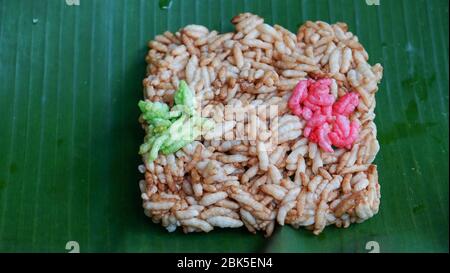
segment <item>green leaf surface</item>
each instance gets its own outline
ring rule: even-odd
[[[232,252],[369,252],[365,248],[367,241],[379,242],[381,252],[449,252],[448,227],[449,223],[448,114],[448,55],[449,49],[447,0],[381,0],[379,6],[368,6],[365,0],[279,1],[173,0],[168,9],[160,8],[159,1],[80,0],[80,6],[68,6],[64,0],[33,1],[0,0],[0,252],[69,252],[65,248],[67,241],[78,241],[81,252]],[[245,10],[264,16],[266,22],[280,24],[295,32],[298,26],[307,20],[344,21],[359,38],[369,53],[371,63],[380,62],[384,67],[384,77],[377,96],[376,121],[381,148],[377,158],[382,196],[380,211],[374,218],[346,229],[328,228],[318,237],[305,230],[296,230],[290,227],[277,228],[272,238],[265,240],[261,234],[253,235],[243,230],[217,230],[207,234],[168,233],[143,215],[137,181],[143,176],[136,169],[141,160],[137,153],[144,134],[138,123],[139,110],[136,104],[142,97],[142,80],[145,74],[146,42],[166,30],[174,31],[187,24],[196,23],[221,31],[232,31],[231,17]]]

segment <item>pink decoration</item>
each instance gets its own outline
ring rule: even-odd
[[[360,125],[356,120],[350,122],[349,117],[355,110],[359,103],[359,98],[357,93],[351,92],[344,95],[336,101],[334,97],[330,92],[331,79],[322,79],[315,81],[310,79],[301,81],[296,85],[288,102],[288,106],[294,114],[306,120],[306,124],[303,133],[309,140],[318,144],[320,148],[327,152],[333,152],[332,145],[336,147],[350,149],[355,140],[357,139]]]

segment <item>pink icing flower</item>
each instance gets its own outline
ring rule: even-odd
[[[359,98],[357,93],[351,92],[344,95],[336,102],[334,97],[330,92],[331,79],[321,79],[316,81],[312,80],[302,80],[296,85],[288,102],[289,109],[296,115],[304,118],[307,122],[302,134],[311,141],[317,143],[321,149],[327,152],[333,152],[332,146],[343,148],[350,149],[355,140],[357,139],[360,125],[356,120],[350,122],[349,117],[355,110],[359,103]]]

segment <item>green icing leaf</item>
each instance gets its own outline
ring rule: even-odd
[[[147,123],[147,134],[144,139],[144,143],[140,147],[139,154],[144,154],[148,162],[155,160],[160,152],[167,154],[173,153],[190,143],[202,134],[206,132],[214,127],[214,121],[201,117],[196,111],[196,102],[194,94],[190,89],[186,82],[181,80],[177,91],[174,95],[174,100],[175,104],[170,110],[167,104],[160,102],[140,101],[138,105],[142,112],[142,116]]]

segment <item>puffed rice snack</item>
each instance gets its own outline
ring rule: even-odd
[[[296,228],[303,226],[317,235],[328,225],[346,227],[355,222],[363,222],[378,212],[380,201],[380,189],[376,164],[372,164],[379,149],[374,110],[376,105],[375,96],[383,71],[381,64],[369,65],[367,52],[345,23],[329,24],[321,21],[304,23],[295,34],[280,26],[265,24],[262,18],[249,12],[231,18],[236,31],[228,33],[219,33],[199,25],[188,25],[174,33],[166,31],[149,42],[147,75],[143,81],[145,98],[138,103],[142,113],[139,120],[146,134],[140,149],[144,164],[138,168],[146,177],[139,182],[145,215],[171,232],[179,227],[185,232],[208,232],[216,228],[235,228],[244,227],[251,232],[262,231],[270,237],[276,224],[289,224]]]

